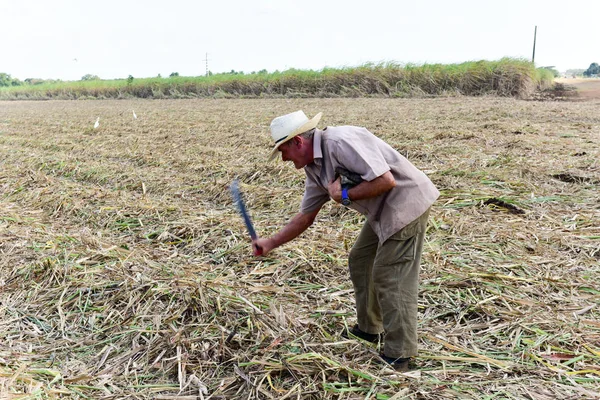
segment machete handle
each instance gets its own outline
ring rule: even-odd
[[[341,182],[342,186],[347,186],[345,187],[350,188],[359,184],[363,181],[361,175],[354,172],[349,171],[341,167],[336,167],[335,170],[335,180],[339,177],[341,178]]]

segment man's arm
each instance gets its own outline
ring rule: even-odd
[[[376,197],[390,190],[396,186],[396,183],[390,170],[376,178],[370,181],[364,181],[348,190],[348,196],[353,201],[375,197]],[[329,184],[328,189],[330,195],[333,200],[339,203],[341,202],[341,186],[340,179],[337,179]]]
[[[269,238],[259,238],[253,241],[253,249],[256,255],[256,247],[258,246],[262,248],[262,255],[266,254],[273,249],[296,238],[312,225],[316,216],[320,210],[320,208],[310,213],[298,213],[276,234]]]

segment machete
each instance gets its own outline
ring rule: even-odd
[[[239,188],[239,184],[237,179],[231,183],[230,189],[233,199],[237,206],[238,210],[241,215],[243,219],[247,229],[250,236],[253,241],[258,238],[249,215],[246,208]],[[259,245],[254,245],[257,250],[253,253],[256,255],[262,255],[262,249]]]

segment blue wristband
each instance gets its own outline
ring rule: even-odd
[[[348,205],[352,202],[351,201],[349,198],[348,193],[348,189],[344,187],[343,189],[342,187],[341,202],[342,204],[347,206]]]

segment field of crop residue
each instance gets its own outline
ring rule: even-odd
[[[597,398],[600,385],[600,119],[597,102],[534,102],[487,97],[422,99],[129,100],[90,101],[0,102],[0,398],[25,399],[65,398],[98,399],[406,399],[487,398],[536,399]],[[414,371],[402,375],[378,364],[376,346],[339,337],[343,327],[355,323],[353,294],[345,257],[363,222],[362,217],[336,204],[327,204],[307,233],[263,258],[252,257],[247,233],[230,197],[227,186],[238,177],[259,235],[272,234],[297,212],[303,189],[304,174],[281,162],[265,162],[272,145],[267,129],[272,118],[301,108],[310,116],[323,111],[322,126],[346,124],[363,125],[386,140],[428,174],[442,194],[432,210],[422,267],[419,309],[420,354]]]

